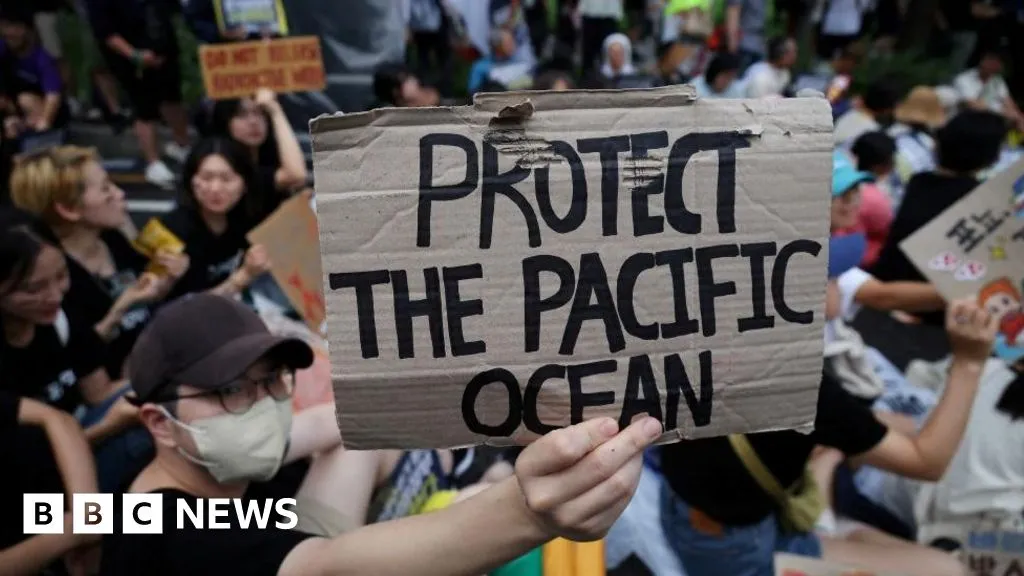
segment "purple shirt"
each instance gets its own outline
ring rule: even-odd
[[[38,92],[44,94],[61,93],[63,89],[61,77],[55,60],[41,46],[35,46],[25,57],[19,57],[13,54],[2,40],[0,40],[0,58],[13,60],[15,74],[19,92]]]

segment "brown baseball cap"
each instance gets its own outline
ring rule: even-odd
[[[271,354],[289,368],[300,369],[309,367],[315,359],[310,346],[300,339],[273,335],[255,312],[238,301],[209,293],[199,293],[184,296],[162,307],[154,316],[140,335],[132,351],[130,362],[130,382],[136,397],[133,404],[161,400],[170,388],[181,385],[211,390],[228,384],[239,377],[256,361]]]

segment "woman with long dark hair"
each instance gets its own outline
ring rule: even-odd
[[[162,219],[164,225],[185,244],[185,253],[190,261],[189,268],[175,286],[172,295],[211,290],[221,295],[236,295],[248,289],[255,279],[269,270],[269,262],[262,246],[250,246],[246,236],[265,216],[254,191],[259,189],[249,150],[233,140],[214,138],[199,142],[185,163],[183,174],[183,195],[178,207]]]
[[[210,117],[209,131],[211,136],[230,139],[244,146],[255,169],[258,188],[248,191],[257,198],[258,208],[268,215],[293,192],[305,186],[308,176],[305,158],[292,128],[273,92],[261,88],[253,98],[248,98],[218,101],[214,104]]]
[[[13,208],[1,208],[0,213],[0,320],[3,330],[0,340],[0,389],[16,396],[35,399],[75,416],[83,426],[96,455],[101,491],[114,491],[143,466],[152,453],[151,440],[145,431],[137,428],[137,410],[122,398],[127,389],[125,383],[112,381],[103,366],[105,347],[91,326],[71,322],[63,312],[62,303],[70,285],[67,262],[58,241],[29,214]]]

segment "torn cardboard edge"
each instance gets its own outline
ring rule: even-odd
[[[344,443],[355,449],[523,445],[549,429],[600,416],[612,416],[625,425],[638,411],[657,412],[668,428],[658,443],[743,432],[812,431],[820,379],[824,272],[828,227],[828,176],[831,170],[832,119],[826,100],[696,101],[689,86],[650,90],[482,95],[468,107],[380,110],[359,115],[357,123],[330,116],[313,124],[322,243],[331,321],[332,377]],[[635,308],[625,306],[625,319],[602,312],[604,322],[580,330],[593,293],[612,294],[609,281],[582,271],[621,267],[641,253],[674,255],[688,244],[703,258],[726,245],[718,271],[740,285],[720,297],[738,300],[726,307],[703,306],[680,333],[664,331],[682,318],[671,294],[681,294],[665,264],[639,292],[635,283],[614,291],[616,300],[650,297],[642,318],[662,327],[653,338],[638,333]],[[558,151],[573,167],[554,178],[533,162],[498,163],[503,154],[534,152],[531,142],[560,142]],[[645,169],[657,157],[664,173],[660,179],[644,171],[640,180],[654,213],[637,209],[637,181],[623,171],[632,161]],[[445,273],[444,295],[465,274],[465,301],[479,302],[479,310],[464,314],[441,300]],[[685,292],[691,300],[715,282],[709,267],[693,264]],[[488,213],[476,196],[495,198],[495,184],[516,200]],[[553,219],[551,198],[571,199],[576,206],[590,206]],[[435,315],[415,323],[405,303],[428,302]],[[443,325],[452,326],[452,311],[468,319],[462,336],[445,336]],[[383,293],[359,307],[358,285],[377,285]],[[757,265],[736,251],[764,250],[778,258]],[[555,288],[569,296],[544,312],[538,308]],[[610,161],[602,146],[611,142],[633,159]],[[607,217],[613,203],[619,213],[630,211],[633,228]],[[710,191],[691,200],[682,182]],[[747,281],[747,275],[774,279],[769,308],[767,282]],[[548,365],[567,371],[539,378],[535,374]],[[785,329],[784,342],[756,331]],[[495,222],[505,222],[499,244],[492,244]],[[691,162],[693,155],[714,150],[718,155]],[[530,138],[512,138],[517,124]],[[662,91],[679,103],[667,108]],[[667,224],[647,230],[652,218]],[[525,224],[509,218],[517,208]],[[459,195],[445,194],[458,181]],[[580,103],[599,94],[592,107]]]
[[[482,112],[492,112],[501,117],[529,117],[534,112],[563,109],[568,107],[593,109],[626,108],[638,105],[650,106],[650,96],[657,96],[655,106],[674,107],[690,104],[697,101],[696,89],[691,85],[675,85],[666,87],[634,89],[552,91],[517,91],[475,94],[472,105],[464,106],[430,107],[425,109],[454,111],[462,109],[470,109]],[[382,115],[412,115],[421,113],[425,108],[402,108],[390,107],[349,114],[339,113],[319,115],[309,121],[310,134],[328,131],[360,127],[369,124]],[[523,115],[527,102],[531,109],[529,114]],[[637,98],[623,98],[634,93]]]

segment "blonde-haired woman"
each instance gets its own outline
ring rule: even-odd
[[[63,305],[65,313],[74,321],[93,326],[100,337],[107,342],[107,355],[104,364],[112,378],[119,378],[124,372],[124,364],[138,335],[150,317],[152,305],[165,297],[174,283],[188,268],[188,257],[183,255],[159,254],[158,261],[169,274],[160,277],[145,271],[149,260],[134,249],[121,230],[128,221],[123,192],[112,182],[93,149],[64,146],[50,149],[18,159],[11,177],[11,198],[15,205],[41,218],[54,233],[67,257],[71,286]]]

